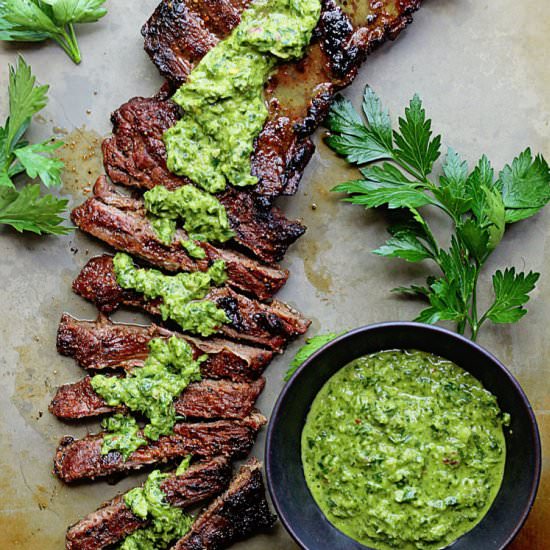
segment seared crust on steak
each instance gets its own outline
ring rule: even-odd
[[[158,97],[150,98],[137,97],[130,100],[112,114],[113,136],[103,142],[104,163],[108,175],[114,183],[145,190],[161,185],[171,189],[191,183],[188,179],[171,174],[166,165],[166,150],[162,138],[164,131],[176,124],[180,117],[179,109],[172,101]],[[236,232],[235,242],[264,262],[271,263],[281,261],[289,246],[306,231],[301,223],[287,219],[278,208],[270,208],[270,201],[266,202],[251,191],[229,188],[217,197],[226,209],[231,227]],[[300,172],[307,160],[297,153],[288,128],[275,127],[266,136],[267,140],[283,154],[302,159],[292,161],[292,173]],[[268,151],[267,158],[260,156],[258,162],[269,163],[269,170],[276,161]]]
[[[147,522],[135,516],[125,503],[123,495],[119,495],[69,528],[66,535],[66,550],[101,550],[115,544],[140,528],[145,527]],[[217,457],[193,465],[181,475],[173,474],[161,483],[161,488],[167,500],[171,505],[183,508],[191,506],[219,494],[226,489],[230,481],[231,473],[231,466],[227,457]]]
[[[253,410],[255,402],[265,386],[265,380],[261,378],[253,382],[232,382],[225,380],[204,380],[200,382],[190,384],[181,395],[173,402],[177,415],[188,418],[205,419],[242,419],[248,416]],[[127,413],[127,408],[123,406],[111,407],[105,401],[93,388],[90,376],[78,382],[61,386],[57,391],[49,407],[49,411],[59,418],[72,420],[99,416],[105,414],[118,412]]]
[[[229,320],[229,324],[222,324],[219,331],[227,337],[265,346],[274,350],[281,350],[291,338],[305,333],[311,322],[284,303],[274,300],[269,304],[264,304],[236,293],[227,287],[218,288],[213,287],[205,298],[212,301],[225,311]],[[113,267],[113,260],[111,256],[104,255],[90,259],[73,284],[73,291],[96,304],[99,310],[105,313],[110,313],[123,305],[138,308],[156,316],[160,314],[159,307],[161,300],[146,300],[142,295],[131,290],[126,290],[118,285]]]
[[[245,381],[257,379],[272,359],[273,351],[249,346],[218,338],[212,338],[205,340],[170,331],[153,324],[148,327],[114,323],[101,313],[96,321],[80,321],[65,313],[61,319],[57,335],[57,349],[62,355],[73,357],[84,369],[97,370],[116,368],[129,369],[142,364],[149,354],[149,341],[154,338],[168,338],[176,336],[185,340],[193,349],[195,359],[204,354],[208,355],[207,360],[201,364],[201,375],[210,378],[225,378],[235,381]]]
[[[212,503],[195,521],[190,531],[174,546],[172,550],[221,550],[256,533],[268,530],[274,525],[276,518],[270,511],[266,498],[260,463],[253,457],[242,467],[231,483],[226,492]]]
[[[335,92],[352,82],[367,54],[387,39],[395,39],[412,19],[411,14],[420,7],[421,0],[381,0],[368,3],[368,7],[359,7],[355,1],[344,7],[333,0],[322,0],[322,13],[311,44],[304,58],[294,63],[280,65],[265,89],[271,115],[257,140],[252,158],[252,173],[259,178],[259,183],[251,192],[266,203],[281,194],[293,194],[313,151],[313,145],[308,137],[324,119]],[[189,74],[207,52],[230,33],[240,23],[239,15],[250,2],[246,1],[208,0],[206,8],[194,0],[163,0],[142,30],[146,50],[163,75],[175,88],[185,82]],[[218,17],[213,14],[228,14],[223,26],[217,25]]]
[[[155,266],[170,272],[185,271],[206,271],[213,261],[220,259],[225,262],[230,286],[263,300],[271,298],[288,280],[288,271],[264,265],[237,252],[214,246],[208,243],[200,243],[206,255],[206,259],[198,260],[191,258],[180,243],[189,238],[183,229],[177,230],[170,245],[164,244],[157,236],[148,218],[142,201],[118,194],[105,177],[100,177],[94,187],[94,195],[72,211],[71,218],[74,224],[84,231],[105,242],[115,248],[133,255]]]
[[[68,483],[86,479],[91,480],[113,474],[139,470],[145,467],[173,461],[190,454],[200,459],[220,455],[236,458],[243,458],[250,452],[258,432],[266,422],[265,417],[257,412],[242,420],[222,420],[214,422],[192,423],[180,423],[176,424],[172,435],[160,437],[158,441],[152,441],[147,445],[139,448],[125,461],[120,453],[115,451],[102,455],[103,434],[89,435],[79,440],[69,436],[63,438],[60,443],[54,461],[54,472],[59,478]]]

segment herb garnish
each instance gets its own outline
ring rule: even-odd
[[[329,333],[317,335],[307,339],[305,344],[299,349],[289,366],[289,367],[283,379],[287,382],[303,363],[318,350],[333,340],[344,334],[344,332],[340,333]]]
[[[0,40],[7,41],[16,41],[39,42],[49,39],[56,41],[73,61],[78,65],[81,61],[81,55],[75,32],[75,24],[96,22],[108,12],[102,6],[106,0],[0,0]]]
[[[388,111],[384,109],[375,93],[368,86],[364,95],[363,110],[367,120],[366,124],[348,101],[338,96],[329,114],[327,125],[333,134],[327,138],[328,145],[352,164],[361,166],[362,179],[337,185],[332,191],[348,193],[346,201],[372,208],[384,206],[400,210],[401,220],[389,228],[391,238],[375,254],[417,262],[430,259],[440,268],[440,275],[428,277],[426,286],[412,286],[394,290],[426,299],[431,305],[416,318],[420,322],[435,323],[441,320],[454,321],[460,334],[469,326],[474,341],[483,322],[490,320],[495,323],[514,323],[526,314],[524,306],[539,277],[538,273],[517,273],[513,267],[496,272],[493,277],[494,302],[483,315],[479,313],[477,302],[478,280],[482,268],[504,235],[506,225],[526,219],[539,212],[550,201],[550,172],[546,160],[539,155],[534,158],[529,148],[524,151],[500,172],[497,179],[487,157],[483,156],[472,172],[454,149],[449,149],[438,182],[428,179],[440,154],[441,137],[432,135],[431,120],[427,119],[420,98],[415,94],[399,123],[399,130],[393,129]],[[450,218],[453,227],[448,250],[439,245],[426,219],[418,209],[426,206],[436,207]]]
[[[59,187],[61,183],[61,173],[64,167],[63,162],[49,155],[63,144],[52,140],[30,145],[23,137],[30,125],[32,117],[43,109],[47,103],[47,94],[49,87],[36,85],[36,80],[23,58],[19,57],[16,67],[10,66],[8,91],[9,99],[9,116],[0,131],[0,224],[9,225],[21,232],[27,231],[39,234],[67,234],[72,228],[61,225],[64,220],[59,214],[63,213],[68,201],[51,195],[41,196],[39,184],[27,185],[19,191],[15,188],[13,177],[25,173],[31,178],[39,178],[46,187]]]

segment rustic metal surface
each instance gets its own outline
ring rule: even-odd
[[[103,247],[80,233],[64,238],[32,238],[0,229],[1,320],[0,399],[0,519],[1,547],[48,550],[62,548],[65,528],[114,494],[136,483],[139,477],[128,478],[114,487],[102,482],[66,487],[51,475],[51,461],[58,438],[65,433],[80,435],[98,426],[66,425],[50,416],[46,408],[57,385],[79,379],[83,374],[71,360],[56,355],[55,332],[63,310],[84,318],[93,318],[95,309],[70,292],[70,283],[86,260]],[[347,95],[357,101],[366,82],[374,86],[395,114],[415,91],[420,93],[444,138],[471,161],[485,151],[498,167],[528,145],[550,157],[550,76],[547,54],[550,48],[550,3],[537,0],[427,0],[414,23],[395,44],[389,45],[371,57]],[[409,320],[418,312],[418,305],[392,296],[388,289],[423,274],[423,269],[381,259],[369,253],[384,239],[384,221],[378,213],[364,214],[360,208],[344,205],[328,192],[332,185],[350,176],[344,165],[321,144],[296,197],[281,202],[289,215],[303,217],[310,231],[289,253],[285,263],[293,275],[280,296],[313,318],[311,333],[386,320]],[[17,48],[0,44],[0,114],[5,115],[7,66],[21,50],[42,82],[51,84],[49,106],[33,125],[33,137],[45,137],[55,132],[68,141],[63,153],[69,167],[65,189],[74,205],[79,202],[101,168],[97,154],[100,137],[110,132],[109,112],[133,95],[151,95],[161,83],[156,71],[143,52],[139,28],[156,5],[156,0],[136,2],[108,2],[110,13],[102,22],[79,31],[85,61],[76,68],[53,43]],[[541,550],[550,547],[550,388],[549,380],[550,262],[547,257],[550,214],[550,209],[532,221],[513,227],[488,267],[511,264],[543,272],[542,279],[531,303],[529,315],[519,326],[487,328],[479,340],[502,360],[520,380],[536,410],[544,442],[544,472],[536,507],[513,549]],[[269,368],[267,387],[258,405],[268,415],[282,384],[282,375],[295,346]],[[250,550],[295,548],[280,526],[272,536],[258,537],[239,546]],[[128,313],[114,316],[119,320],[141,320]],[[262,457],[264,439],[260,436],[255,455]]]

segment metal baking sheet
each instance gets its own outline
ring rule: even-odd
[[[550,49],[550,3],[539,0],[427,0],[410,28],[393,44],[388,44],[371,57],[346,95],[358,102],[364,85],[370,83],[396,115],[415,91],[420,93],[446,145],[451,144],[472,162],[485,151],[498,168],[529,144],[550,158],[550,74],[547,54]],[[0,528],[2,549],[61,549],[66,527],[118,492],[138,483],[137,475],[112,486],[100,481],[68,488],[51,475],[53,452],[60,436],[97,429],[97,423],[69,425],[57,421],[46,410],[56,386],[79,379],[83,372],[69,359],[60,357],[55,351],[55,333],[62,311],[84,318],[94,318],[94,308],[70,292],[70,283],[88,258],[104,249],[96,242],[80,233],[63,238],[40,238],[21,236],[0,228],[1,318],[0,399]],[[328,191],[332,186],[354,174],[321,143],[321,132],[315,137],[319,148],[305,175],[298,194],[280,203],[288,215],[301,217],[309,227],[308,233],[292,248],[284,263],[293,275],[280,296],[314,319],[311,331],[350,328],[377,321],[413,319],[420,306],[389,294],[390,288],[422,276],[425,268],[381,259],[369,253],[386,237],[383,216],[341,203]],[[109,15],[99,23],[78,29],[84,60],[78,68],[53,44],[22,46],[0,45],[0,115],[5,116],[7,67],[21,51],[42,82],[51,84],[49,107],[33,123],[31,138],[45,138],[53,133],[67,141],[62,154],[68,165],[64,186],[73,206],[80,202],[101,169],[99,146],[102,137],[110,132],[109,113],[133,95],[152,95],[162,82],[143,50],[139,28],[156,6],[156,1],[108,0]],[[550,277],[549,232],[550,209],[532,221],[512,227],[487,269],[510,264],[542,272],[542,278],[531,303],[529,316],[516,327],[486,327],[479,340],[503,361],[520,380],[536,410],[544,442],[544,472],[536,506],[512,549],[541,550],[550,548],[550,394],[549,371]],[[282,377],[296,344],[267,370],[268,385],[258,405],[267,415],[283,385]],[[296,548],[280,525],[272,536],[260,536],[235,547],[252,550]],[[116,320],[144,321],[139,317],[125,313],[115,315]],[[263,457],[263,435],[256,444],[255,455]]]

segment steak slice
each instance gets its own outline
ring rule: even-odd
[[[148,98],[136,97],[124,104],[112,114],[113,136],[103,142],[104,163],[107,173],[113,182],[140,189],[150,189],[159,184],[171,189],[191,183],[187,179],[171,174],[166,165],[166,150],[162,138],[164,132],[178,121],[180,117],[179,108],[171,101],[160,97]],[[231,226],[236,234],[235,241],[246,250],[261,260],[270,263],[280,261],[290,246],[305,232],[305,228],[300,222],[288,220],[278,208],[265,208],[263,203],[255,200],[255,194],[247,191],[232,188],[217,197],[226,209]]]
[[[226,492],[215,500],[195,521],[190,531],[174,546],[172,550],[222,550],[236,542],[247,538],[254,534],[269,530],[274,524],[277,518],[270,511],[266,498],[260,463],[253,457],[243,466],[234,478]]]
[[[265,386],[265,380],[261,378],[253,382],[232,382],[225,380],[204,380],[200,382],[190,384],[181,395],[173,402],[177,415],[189,418],[206,419],[243,419],[250,415],[253,410],[255,402]],[[93,417],[116,412],[128,412],[125,406],[111,407],[105,401],[93,388],[90,376],[78,382],[61,386],[57,391],[49,407],[49,411],[60,419],[72,420]]]
[[[303,60],[279,66],[266,87],[266,93],[270,114],[264,129],[256,141],[252,162],[252,173],[259,178],[259,183],[251,192],[267,202],[280,194],[293,194],[314,149],[309,136],[325,117],[335,92],[352,82],[367,54],[387,39],[395,39],[412,19],[411,14],[420,7],[421,0],[381,0],[365,2],[336,2],[332,0],[322,0],[322,14],[311,44]],[[184,83],[189,74],[206,53],[238,25],[241,14],[250,1],[229,2],[225,0],[211,0],[205,3],[192,0],[163,0],[142,30],[146,50],[163,75],[175,88]],[[216,23],[222,13],[230,13],[222,26]]]
[[[220,327],[219,331],[227,337],[262,345],[274,350],[280,350],[291,338],[305,333],[311,323],[289,306],[275,300],[268,304],[264,304],[236,293],[227,287],[218,288],[213,287],[205,298],[212,301],[225,311],[230,321]],[[73,284],[73,288],[76,293],[96,304],[99,310],[107,314],[122,306],[136,307],[156,316],[160,315],[159,307],[161,300],[146,300],[143,295],[131,290],[126,290],[118,285],[113,268],[113,260],[111,256],[104,255],[90,259]]]
[[[147,526],[147,522],[135,516],[125,503],[123,495],[119,495],[69,528],[66,535],[66,550],[100,550],[115,544],[140,528]],[[161,488],[171,506],[186,508],[217,495],[226,489],[230,481],[231,475],[231,466],[227,457],[217,457],[193,465],[181,475],[173,474],[161,483]]]
[[[61,319],[57,335],[57,349],[62,355],[73,357],[84,369],[97,370],[116,368],[129,369],[136,366],[141,366],[149,354],[149,341],[154,338],[168,338],[175,336],[182,338],[193,348],[195,359],[204,354],[208,355],[207,360],[201,364],[201,375],[210,378],[225,378],[235,381],[256,380],[273,358],[273,351],[249,346],[218,338],[212,338],[205,340],[169,331],[156,325],[146,327],[135,325],[115,324],[101,313],[96,321],[80,321],[65,313]]]
[[[194,423],[179,423],[174,426],[174,434],[167,436],[161,436],[158,441],[151,441],[148,445],[141,447],[131,454],[125,462],[119,451],[111,451],[103,456],[102,452],[103,434],[91,434],[80,440],[67,436],[61,440],[54,461],[54,473],[66,483],[87,479],[92,480],[114,474],[139,470],[145,467],[174,461],[190,454],[198,458],[207,458],[219,455],[227,456],[235,459],[244,457],[250,452],[258,432],[266,422],[266,418],[257,412],[242,420],[222,420],[214,422]]]
[[[105,242],[118,250],[127,252],[155,266],[170,272],[185,271],[206,271],[212,262],[219,259],[225,262],[230,286],[263,300],[270,298],[283,287],[288,278],[288,271],[264,265],[237,252],[228,249],[215,247],[208,243],[200,243],[207,257],[201,261],[191,258],[180,243],[189,238],[183,229],[178,229],[170,245],[161,242],[147,217],[143,202],[117,193],[112,185],[108,183],[105,177],[100,177],[94,187],[94,195],[72,211],[71,218],[74,224],[84,231]]]

